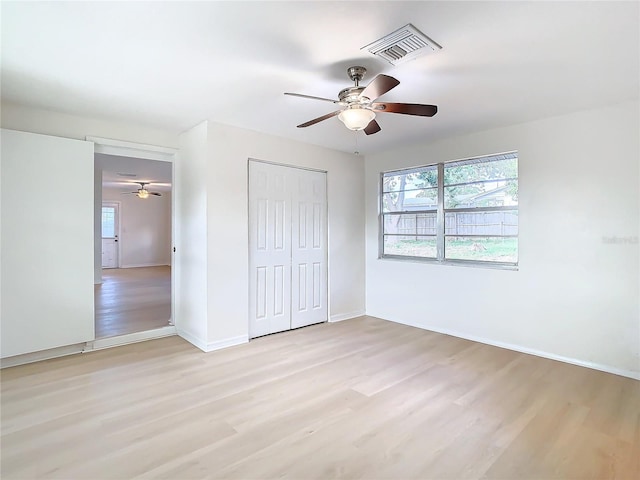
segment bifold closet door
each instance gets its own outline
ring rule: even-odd
[[[253,161],[249,161],[249,168],[249,322],[249,334],[251,338],[325,321],[327,320],[327,278],[326,173],[318,172]]]
[[[290,293],[291,289],[291,214],[290,175],[286,167],[251,161],[249,165],[249,228],[250,232],[249,245],[250,283],[249,302],[250,318],[249,333],[251,338],[290,329],[291,317]]]
[[[327,321],[327,276],[326,193],[326,173],[299,169],[292,169],[294,178],[292,197],[292,296],[291,329]]]

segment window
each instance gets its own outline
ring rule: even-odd
[[[102,238],[115,238],[115,207],[106,207],[102,206]]]
[[[447,263],[476,263],[480,264],[517,265],[518,257],[518,163],[517,152],[512,152],[395,171],[381,174],[381,257],[429,259]]]

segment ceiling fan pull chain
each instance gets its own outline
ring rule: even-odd
[[[358,131],[356,130],[354,130],[355,138],[355,149],[354,154],[356,155],[360,155],[360,153],[358,149]]]

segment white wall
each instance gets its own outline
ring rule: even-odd
[[[208,170],[208,123],[204,122],[180,135],[180,148],[179,157],[175,167],[174,185],[181,194],[175,201],[176,214],[175,241],[176,249],[174,271],[177,291],[175,297],[176,327],[180,335],[203,350],[207,349],[207,201],[206,179]]]
[[[363,314],[365,274],[363,252],[364,247],[363,158],[264,134],[209,122],[209,152],[207,178],[208,290],[208,343],[213,346],[248,338],[248,158],[289,165],[312,168],[327,171],[328,192],[329,255],[329,319],[337,320]]]
[[[7,357],[94,340],[93,243],[93,143],[2,129],[1,142],[2,180],[2,242],[0,275],[2,279],[1,330],[2,334],[1,357]]]
[[[125,122],[84,117],[3,102],[0,109],[0,123],[4,128],[84,140],[86,136],[100,137],[144,144],[176,148],[179,144],[179,132],[169,131]]]
[[[146,199],[141,199],[134,195],[123,195],[122,191],[135,191],[131,187],[127,190],[110,188],[102,188],[102,201],[114,201],[120,203],[120,235],[119,239],[120,255],[119,263],[121,268],[149,266],[170,265],[171,261],[171,192],[162,192],[162,197],[152,196]]]
[[[364,223],[363,158],[222,125],[204,123],[181,135],[131,124],[99,120],[9,104],[2,104],[2,127],[79,139],[88,135],[140,143],[180,148],[175,181],[177,191],[183,192],[176,200],[178,223],[176,227],[176,270],[178,291],[176,297],[176,325],[181,334],[203,348],[217,347],[248,337],[248,237],[247,190],[248,157],[285,164],[309,167],[328,171],[329,258],[330,278],[329,306],[331,319],[338,320],[364,313]]]
[[[179,133],[125,122],[84,117],[19,105],[3,101],[0,110],[0,126],[10,129],[82,140],[87,136],[107,138],[143,144],[176,148],[179,143]],[[94,245],[94,283],[101,283],[101,253],[100,224],[97,220],[94,225],[94,232],[97,236]],[[101,172],[96,168],[95,175],[96,188],[95,192],[96,200],[100,199],[101,179]],[[95,205],[95,214],[99,214],[99,200]]]
[[[639,106],[637,101],[578,113],[366,156],[366,229],[367,311],[369,315],[557,358],[635,377],[640,376],[639,247]],[[500,152],[519,151],[519,196],[520,202],[519,271],[509,271],[436,265],[378,258],[378,180],[381,171]],[[612,236],[621,239],[616,243],[607,243]]]

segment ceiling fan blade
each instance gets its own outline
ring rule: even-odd
[[[157,192],[148,192],[150,196],[151,195],[158,196],[162,196],[162,194]]]
[[[399,103],[374,103],[370,105],[374,111],[379,112],[395,113],[420,116],[432,117],[437,113],[438,107],[434,105]]]
[[[378,74],[361,93],[359,96],[361,98],[366,97],[373,101],[374,100],[386,93],[398,85],[400,82],[396,79],[390,76],[382,74]]]
[[[337,100],[335,100],[319,97],[301,94],[284,92],[285,95],[293,96],[310,99],[323,101],[330,102],[336,104],[341,103]]]
[[[317,118],[304,123],[297,126],[297,128],[302,128],[310,126],[318,123],[322,121],[333,117],[336,116],[342,112],[342,110],[338,110],[338,111],[333,112]]]
[[[374,134],[380,131],[382,129],[374,118],[367,126],[364,130],[365,134],[368,135]]]

